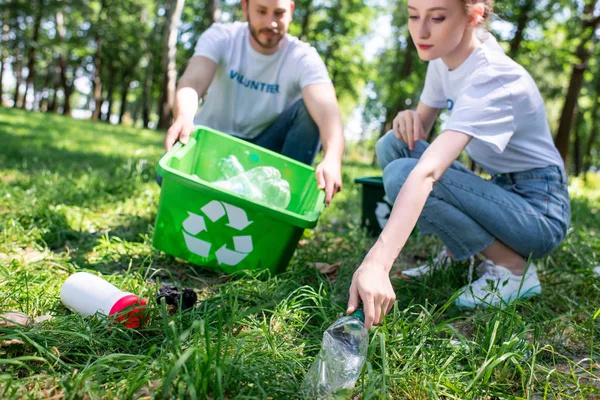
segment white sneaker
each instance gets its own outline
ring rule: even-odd
[[[455,300],[455,304],[460,307],[470,308],[474,308],[478,305],[485,307],[489,305],[496,306],[505,303],[509,303],[518,298],[527,298],[541,293],[541,287],[537,274],[535,265],[531,262],[524,276],[519,276],[512,273],[506,268],[502,266],[496,265],[490,260],[483,260],[478,270],[485,270],[484,274],[478,279],[462,288],[460,296]]]
[[[402,271],[402,274],[408,277],[413,278],[420,278],[430,273],[431,270],[435,270],[437,269],[442,270],[448,268],[451,264],[452,260],[447,251],[445,246],[432,261],[431,263],[426,263],[420,266]]]

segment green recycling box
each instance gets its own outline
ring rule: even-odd
[[[159,162],[157,172],[163,179],[153,242],[154,247],[166,253],[186,260],[200,266],[228,273],[244,270],[260,270],[267,269],[274,273],[282,272],[287,266],[305,229],[314,227],[323,208],[325,193],[317,188],[313,168],[276,153],[234,137],[203,126],[197,126],[186,146],[177,143]],[[291,202],[285,210],[273,207],[265,203],[249,200],[212,184],[222,177],[217,162],[230,155],[236,156],[246,171],[258,166],[271,166],[277,168],[290,185]]]
[[[385,192],[382,177],[362,177],[355,179],[355,183],[362,184],[362,224],[372,236],[378,236],[385,226],[391,212],[391,207],[385,199]]]

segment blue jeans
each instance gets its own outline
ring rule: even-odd
[[[318,127],[308,112],[303,100],[299,100],[279,115],[275,121],[255,138],[248,140],[250,142],[288,157],[311,166],[321,146],[319,131]],[[156,180],[159,186],[162,184],[162,177],[156,174]]]
[[[464,260],[482,251],[497,239],[524,257],[540,258],[552,252],[564,240],[570,221],[570,204],[565,171],[560,167],[554,165],[527,171],[495,175],[489,181],[481,178],[458,162],[454,162],[434,186],[418,221],[420,234],[436,233],[457,260]],[[383,171],[383,180],[386,194],[390,200],[394,201],[407,178],[428,146],[427,142],[421,140],[416,143],[413,151],[390,131],[376,143],[376,151],[379,164]]]
[[[308,112],[303,100],[298,100],[281,114],[273,123],[255,138],[248,140],[250,142],[281,154],[308,165],[312,165],[314,159],[320,148],[320,137],[318,127]]]

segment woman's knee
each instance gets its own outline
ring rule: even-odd
[[[390,130],[380,138],[377,142],[375,147],[377,159],[381,169],[384,170],[391,162],[400,157],[399,151],[400,152],[402,148],[407,146],[402,141],[397,138],[392,130]]]

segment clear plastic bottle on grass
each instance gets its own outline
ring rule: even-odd
[[[307,398],[316,399],[346,399],[350,398],[356,382],[359,377],[367,356],[368,344],[368,332],[364,324],[364,312],[359,309],[350,315],[339,318],[325,331],[321,349],[304,380],[303,389]]]

